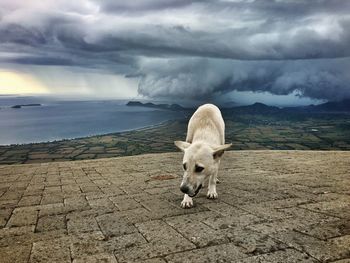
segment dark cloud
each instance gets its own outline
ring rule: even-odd
[[[36,65],[48,65],[46,66],[53,65],[57,65],[66,66],[77,65],[77,63],[75,63],[70,59],[66,58],[50,57],[43,57],[45,56],[39,57],[32,56],[30,57],[25,57],[9,59],[5,60],[6,62],[13,63],[23,64]]]
[[[140,0],[126,1],[104,0],[97,0],[96,3],[101,6],[104,11],[109,12],[118,12],[116,13],[125,12],[133,13],[136,12],[140,12],[169,9],[179,8],[190,5],[197,2],[201,2],[203,3],[207,1],[203,0],[166,0],[168,1],[160,0]]]
[[[297,92],[302,96],[323,99],[338,98],[349,95],[348,77],[345,68],[349,66],[350,48],[350,1],[338,0],[312,0],[296,1],[282,0],[231,1],[139,0],[131,1],[93,0],[87,1],[49,0],[40,4],[36,1],[4,0],[0,3],[0,59],[2,63],[45,65],[56,65],[102,69],[109,72],[131,76],[140,80],[139,89],[140,94],[152,97],[181,97],[185,96],[206,98],[234,90],[259,92],[266,91],[275,94],[288,94]]]
[[[318,99],[326,99],[330,100],[339,99],[350,97],[350,76],[347,71],[350,66],[350,59],[317,60],[279,61],[238,61],[215,59],[196,59],[164,59],[148,60],[141,63],[139,92],[145,96],[166,98],[171,97],[177,98],[202,99],[212,99],[216,96],[233,90],[242,91],[267,92],[279,95],[285,95],[296,93],[300,96]]]

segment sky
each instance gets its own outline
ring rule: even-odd
[[[180,103],[187,101],[247,104],[258,101],[274,105],[297,105],[350,98],[350,1],[344,0],[192,0],[135,0],[131,1],[107,0],[0,0],[0,94],[35,94],[61,96],[104,98],[143,98],[151,100],[168,100]]]

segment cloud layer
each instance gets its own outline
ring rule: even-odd
[[[6,64],[77,67],[101,70],[118,75],[132,76],[139,80],[139,93],[148,97],[179,98],[185,96],[204,99],[234,90],[245,91],[267,91],[274,94],[288,94],[296,92],[301,96],[320,99],[329,99],[349,97],[349,75],[347,71],[350,63],[350,2],[342,0],[314,0],[294,1],[282,0],[230,1],[140,0],[130,1],[94,0],[60,1],[48,0],[40,3],[34,0],[2,0],[0,4],[0,64]]]

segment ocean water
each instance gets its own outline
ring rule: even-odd
[[[165,121],[179,119],[185,117],[182,112],[169,111],[165,110],[142,107],[131,107],[125,105],[127,101],[116,100],[104,101],[63,101],[31,97],[10,97],[0,96],[0,145],[32,143],[35,142],[42,142],[65,139],[69,139],[129,130],[137,129],[159,124]],[[42,106],[23,107],[19,109],[14,109],[10,107],[19,104],[28,104],[31,103],[40,103]]]

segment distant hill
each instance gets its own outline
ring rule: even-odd
[[[179,111],[183,110],[187,110],[187,109],[177,104],[156,104],[148,102],[149,103],[144,103],[137,101],[130,101],[125,105],[130,106],[136,106],[143,107],[154,108],[170,110]]]
[[[329,113],[350,112],[350,99],[344,99],[346,100],[327,102],[322,104],[316,105],[301,106],[280,108],[275,106],[271,106],[258,102],[251,105],[242,106],[224,107],[220,107],[223,112],[231,113],[250,114],[266,114],[289,113],[319,113],[324,112]],[[178,111],[194,111],[194,108],[185,108],[177,104],[164,104],[144,103],[137,101],[130,101],[125,105],[130,106],[135,106],[155,108],[171,110]]]
[[[325,112],[329,113],[336,112],[350,112],[350,99],[343,99],[345,100],[337,101],[332,101],[324,103],[317,105],[313,105],[294,107],[289,107],[283,108],[283,111],[295,112],[314,112],[312,113],[321,112]]]
[[[318,105],[312,107],[313,110],[326,111],[346,112],[350,112],[350,99],[344,99],[346,100],[338,101],[328,102]]]
[[[245,106],[241,106],[222,109],[225,111],[226,110],[236,113],[259,114],[265,114],[284,113],[282,112],[291,113],[323,113],[321,112],[328,113],[333,113],[350,112],[350,99],[346,99],[341,101],[333,101],[324,103],[317,105],[300,106],[292,107],[278,108],[280,107],[270,106],[258,102],[251,105]]]
[[[232,107],[228,110],[238,113],[247,113],[251,114],[268,113],[276,113],[280,111],[281,110],[277,107],[273,106],[269,106],[265,104],[257,102],[251,105],[243,106]]]

